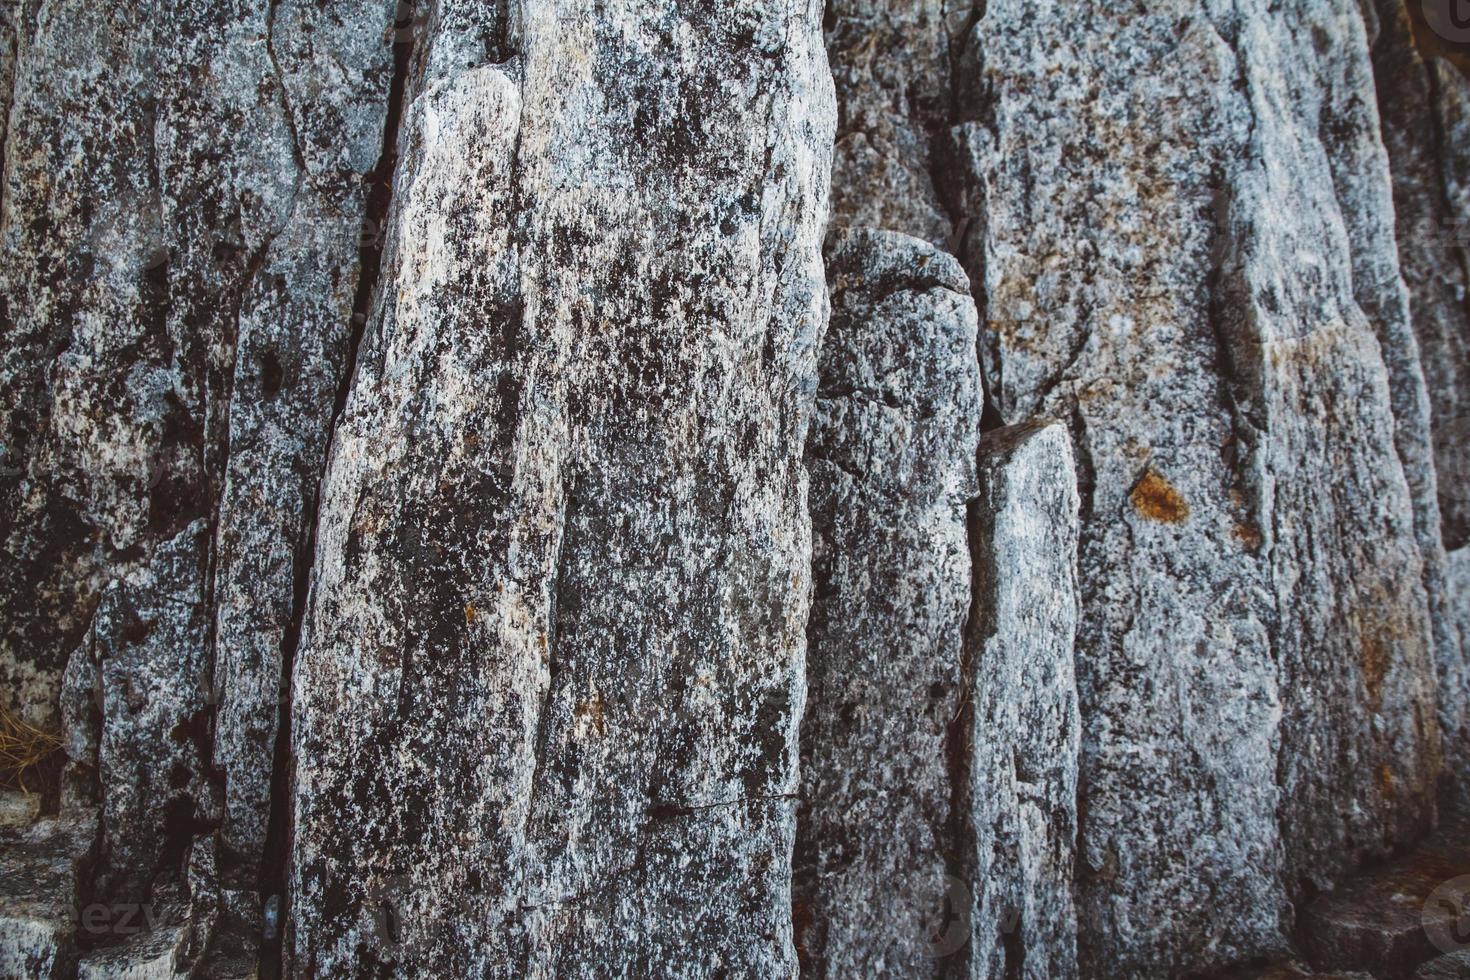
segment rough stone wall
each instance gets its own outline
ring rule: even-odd
[[[803,970],[821,976],[923,975],[933,968],[938,950],[923,926],[942,906],[962,848],[961,814],[952,810],[951,731],[965,695],[963,636],[972,601],[966,503],[976,492],[974,472],[982,396],[975,350],[976,320],[968,282],[956,259],[902,233],[853,229],[833,232],[827,247],[827,275],[832,294],[832,317],[822,348],[817,409],[806,452],[812,483],[814,601],[808,627],[807,710],[801,728],[802,793],[794,871]]]
[[[456,35],[485,20],[443,18],[431,30],[420,92],[408,108],[385,277],[325,478],[311,601],[295,671],[291,970],[332,975],[387,962],[402,971],[495,976],[782,974],[794,969],[790,885],[811,552],[802,451],[816,385],[816,346],[827,315],[821,256],[833,115],[815,5],[765,2],[734,6],[524,3],[503,63]],[[402,942],[374,943],[379,900],[402,897]],[[467,62],[436,58],[439,48],[476,53]]]
[[[1458,549],[1470,541],[1470,404],[1466,403],[1470,369],[1470,307],[1466,307],[1467,249],[1470,245],[1470,204],[1462,188],[1470,161],[1470,130],[1466,124],[1470,88],[1462,72],[1470,65],[1462,43],[1458,48],[1436,33],[1415,4],[1380,3],[1369,21],[1383,138],[1390,159],[1399,263],[1410,295],[1411,315],[1427,390],[1440,525],[1424,529],[1429,548]],[[1470,645],[1454,624],[1450,607],[1435,619],[1441,691],[1465,691],[1470,684]],[[1439,710],[1449,779],[1462,772],[1470,747],[1470,720],[1462,698],[1440,697]],[[1412,467],[1407,473],[1411,481],[1423,480],[1428,467]],[[1451,606],[1461,599],[1448,587],[1444,601]],[[1463,784],[1454,789],[1463,798]]]
[[[1079,893],[1087,970],[1141,975],[1280,951],[1290,926],[1288,903],[1367,856],[1412,839],[1431,822],[1438,754],[1430,609],[1416,519],[1425,527],[1435,502],[1406,481],[1405,466],[1424,469],[1425,413],[1393,415],[1395,404],[1421,405],[1424,391],[1393,253],[1388,176],[1376,126],[1363,23],[1355,5],[1319,3],[1066,9],[990,3],[967,42],[955,139],[970,226],[966,259],[986,298],[984,344],[991,391],[1006,418],[1043,413],[1071,420],[1083,474],[1082,613],[1078,660],[1084,715]]]
[[[40,975],[676,975],[1168,976],[1294,953],[1302,904],[1362,864],[1414,844],[1463,792],[1469,718],[1466,220],[1470,218],[1470,60],[1436,0],[1165,0],[1147,5],[951,0],[485,0],[116,4],[0,0],[0,602],[0,734],[64,727],[65,782],[0,830],[0,968]],[[157,910],[140,936],[86,927],[79,905]]]
[[[1074,651],[1079,603],[1076,573],[1079,505],[1070,436],[1062,422],[1031,422],[989,431],[979,445],[978,494],[970,506],[970,537],[975,599],[966,640],[967,704],[965,720],[964,853],[958,865],[974,893],[968,977],[1068,978],[1077,976],[1077,920],[1073,893],[1076,862],[1078,762],[1080,732]]]
[[[391,14],[383,5],[282,3],[268,4],[29,4],[15,54],[0,231],[0,313],[7,339],[0,361],[0,402],[7,456],[0,524],[9,560],[0,564],[7,605],[0,668],[15,706],[45,725],[56,721],[62,668],[71,655],[74,761],[86,776],[95,769],[103,815],[100,893],[137,901],[198,831],[222,826],[234,879],[253,896],[266,835],[281,672],[297,579],[335,394],[345,371],[365,205],[361,179],[378,158],[391,63],[382,36]]]

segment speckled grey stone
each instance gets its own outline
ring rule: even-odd
[[[203,601],[208,541],[208,525],[199,519],[157,549],[147,565],[110,584],[101,597],[90,629],[74,658],[90,665],[84,674],[73,672],[68,677],[90,679],[97,717],[103,719],[94,757],[76,760],[96,768],[100,790],[101,845],[94,887],[97,895],[106,901],[141,902],[149,896],[155,874],[177,870],[194,831],[218,818],[218,792],[209,780],[205,685],[207,620]]]
[[[1079,603],[1076,573],[1079,507],[1070,436],[1064,424],[1033,422],[992,430],[981,440],[978,469],[979,493],[970,510],[975,602],[967,640],[968,698],[965,733],[968,750],[966,812],[966,877],[974,895],[970,978],[1067,978],[1077,976],[1077,921],[1073,898],[1077,829],[1078,756],[1080,732],[1074,651]]]
[[[805,975],[832,977],[925,975],[943,958],[927,928],[942,909],[958,850],[947,739],[960,705],[963,628],[972,605],[965,509],[975,490],[974,470],[982,401],[976,352],[976,319],[967,279],[954,258],[902,233],[857,229],[832,233],[825,250],[833,313],[821,350],[818,407],[807,447],[813,534],[814,603],[808,625],[807,708],[801,727],[802,789],[794,872],[798,940]]]
[[[1411,301],[1412,320],[1427,388],[1432,429],[1434,466],[1420,465],[1406,469],[1411,482],[1436,481],[1419,492],[1437,494],[1441,524],[1421,535],[1434,548],[1458,549],[1470,541],[1470,310],[1466,304],[1466,265],[1470,236],[1470,197],[1460,191],[1470,173],[1470,87],[1452,62],[1435,54],[1453,54],[1449,45],[1435,46],[1436,36],[1418,16],[1416,5],[1384,0],[1376,5],[1373,57],[1384,140],[1392,166],[1398,254]],[[1462,803],[1470,800],[1470,788],[1462,776],[1470,766],[1470,644],[1455,628],[1449,599],[1439,598],[1435,620],[1440,679],[1439,715],[1444,741],[1446,777]],[[1429,554],[1428,572],[1435,573],[1438,555]]]
[[[74,974],[78,946],[75,940],[79,868],[85,868],[96,834],[96,819],[84,814],[65,818],[47,817],[20,825],[0,824],[0,976],[42,980],[62,980]]]
[[[1416,534],[1437,524],[1433,498],[1404,474],[1427,466],[1425,395],[1395,256],[1388,171],[1377,127],[1364,26],[1357,5],[1306,1],[1282,5],[1169,3],[1140,8],[989,3],[963,54],[955,145],[957,204],[972,220],[964,259],[985,303],[982,347],[992,395],[1007,419],[1045,414],[1069,420],[1078,446],[1082,505],[1080,687],[1084,720],[1079,887],[1085,973],[1142,977],[1285,952],[1291,900],[1308,881],[1325,886],[1360,860],[1415,837],[1432,819],[1438,748],[1426,555]]]
[[[949,126],[952,109],[951,48],[972,18],[972,0],[829,0],[825,11],[826,41],[838,98],[839,122],[833,158],[832,223],[837,226],[873,227],[904,232],[945,248],[954,232],[942,198],[942,182],[935,179],[942,162],[936,158],[935,144]]]
[[[474,45],[431,34],[405,127],[384,278],[323,487],[311,597],[294,678],[290,970],[331,977],[390,963],[398,972],[480,976],[783,975],[793,972],[790,881],[810,547],[802,450],[816,384],[816,345],[827,318],[821,254],[833,112],[816,4],[674,5],[533,0],[497,43]],[[491,21],[484,17],[439,21],[451,33]],[[474,54],[435,61],[437,50]]]

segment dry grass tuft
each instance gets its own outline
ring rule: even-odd
[[[41,791],[44,778],[61,749],[63,739],[59,733],[48,731],[29,724],[14,714],[6,707],[0,704],[0,786],[19,789],[28,793]]]

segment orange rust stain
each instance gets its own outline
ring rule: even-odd
[[[473,622],[477,612],[476,607],[472,601],[464,606],[464,612],[466,623],[468,624]]]
[[[1390,766],[1386,763],[1380,765],[1378,776],[1378,784],[1380,792],[1383,796],[1390,799],[1396,796],[1396,787],[1394,777]]]
[[[1256,551],[1261,545],[1263,540],[1260,531],[1254,524],[1247,522],[1236,523],[1232,531],[1232,536],[1237,541],[1248,551]]]
[[[1137,512],[1147,519],[1159,522],[1178,524],[1188,519],[1190,512],[1188,503],[1176,488],[1155,470],[1149,468],[1130,493],[1130,501]]]
[[[1375,630],[1365,633],[1361,651],[1361,665],[1370,706],[1376,711],[1381,703],[1383,683],[1388,669],[1390,650],[1381,633]]]

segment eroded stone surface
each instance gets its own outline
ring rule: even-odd
[[[834,149],[832,195],[833,225],[899,230],[945,248],[954,231],[937,181],[936,138],[948,128],[952,113],[951,46],[972,19],[971,0],[832,0],[825,7],[826,41],[839,104],[839,124]]]
[[[46,818],[21,825],[0,825],[0,976],[63,980],[71,974],[76,962],[75,922],[77,913],[78,869],[91,852],[96,831],[95,822],[85,817],[64,819]]]
[[[1413,977],[1417,966],[1464,943],[1464,915],[1470,901],[1470,826],[1459,818],[1427,838],[1413,853],[1351,878],[1332,892],[1307,906],[1302,916],[1302,933],[1307,953],[1318,968],[1362,969],[1379,978]]]
[[[1422,463],[1406,467],[1406,475],[1419,498],[1437,497],[1439,522],[1428,508],[1421,508],[1420,538],[1426,552],[1426,575],[1434,616],[1441,696],[1438,703],[1446,763],[1445,782],[1454,789],[1462,805],[1470,797],[1462,775],[1470,764],[1470,714],[1464,692],[1470,689],[1470,650],[1453,621],[1452,598],[1437,580],[1442,548],[1457,549],[1470,540],[1470,380],[1470,316],[1466,304],[1466,249],[1470,244],[1470,201],[1455,192],[1470,171],[1470,125],[1456,123],[1470,105],[1470,88],[1451,62],[1433,55],[1440,48],[1416,4],[1385,0],[1372,9],[1373,59],[1384,142],[1391,162],[1398,258],[1411,303],[1412,323],[1426,385],[1432,445],[1415,450]],[[1395,414],[1416,420],[1426,410],[1401,399]]]
[[[1083,702],[1080,907],[1089,971],[1128,977],[1284,952],[1290,901],[1305,880],[1326,884],[1362,858],[1420,834],[1431,817],[1439,762],[1426,542],[1435,500],[1404,473],[1427,465],[1424,393],[1394,249],[1390,184],[1377,129],[1364,26],[1357,5],[1330,3],[1052,7],[990,2],[965,49],[955,135],[959,207],[973,218],[965,260],[986,301],[983,347],[992,395],[1007,418],[1044,414],[1069,419],[1078,445],[1083,518],[1080,686]]]
[[[377,160],[388,89],[390,3],[280,3],[168,3],[150,8],[66,2],[27,5],[17,27],[0,231],[0,317],[7,339],[0,357],[0,436],[5,450],[0,505],[0,593],[8,610],[0,650],[5,696],[35,721],[55,725],[63,664],[81,643],[108,583],[126,582],[127,600],[163,621],[146,643],[113,635],[120,661],[102,663],[101,714],[73,710],[72,746],[85,758],[101,731],[103,800],[133,799],[125,826],[104,819],[111,856],[137,847],[118,888],[146,888],[163,836],[190,833],[192,820],[223,821],[250,888],[264,842],[283,643],[295,594],[295,552],[304,542],[334,398],[346,357],[364,211],[360,178]],[[193,798],[209,773],[211,745],[227,786],[226,805],[165,815],[160,808],[182,788]],[[164,567],[179,561],[177,541],[200,530],[188,591]],[[158,697],[175,702],[167,712],[135,719],[131,703]],[[138,754],[107,761],[110,741]],[[219,729],[213,731],[210,704],[222,701]]]
[[[1415,980],[1462,980],[1466,977],[1470,977],[1470,950],[1463,950],[1442,955],[1422,965],[1414,974]]]
[[[975,603],[967,644],[968,696],[966,743],[970,753],[968,767],[966,870],[974,894],[972,950],[968,951],[970,977],[1070,978],[1077,975],[1077,921],[1073,898],[1077,829],[1077,768],[1080,733],[1074,652],[1079,602],[1076,574],[1079,504],[1069,432],[1063,424],[1054,422],[1021,424],[991,431],[981,440],[978,464],[979,493],[970,510]]]
[[[820,248],[833,117],[815,3],[738,5],[521,3],[507,63],[435,61],[433,51],[467,49],[451,35],[430,37],[422,92],[408,109],[384,282],[325,480],[311,601],[295,677],[291,969],[328,975],[390,962],[400,970],[472,975],[789,973],[794,967],[789,886],[810,548],[801,453],[815,384],[815,346],[826,319]],[[376,921],[386,903],[402,912],[397,941],[385,942]],[[451,33],[495,21],[495,7],[476,6],[484,17],[440,21]]]
[[[954,258],[906,235],[857,228],[832,233],[825,252],[834,310],[821,349],[818,406],[807,448],[813,533],[814,604],[808,626],[807,709],[802,724],[802,794],[794,870],[798,936],[804,974],[835,977],[927,974],[940,958],[927,928],[942,906],[959,843],[954,820],[947,734],[960,704],[963,628],[972,603],[964,508],[974,492],[974,466],[982,399],[975,348],[976,319],[967,279]]]
[[[155,875],[174,878],[194,832],[218,818],[218,790],[209,778],[206,674],[207,622],[204,604],[208,539],[208,525],[199,519],[157,549],[149,563],[111,584],[100,598],[90,631],[74,657],[87,666],[70,674],[79,688],[81,676],[90,678],[96,713],[103,721],[94,756],[76,760],[95,769],[100,790],[101,842],[95,885],[96,894],[107,901],[142,902],[149,896]]]

